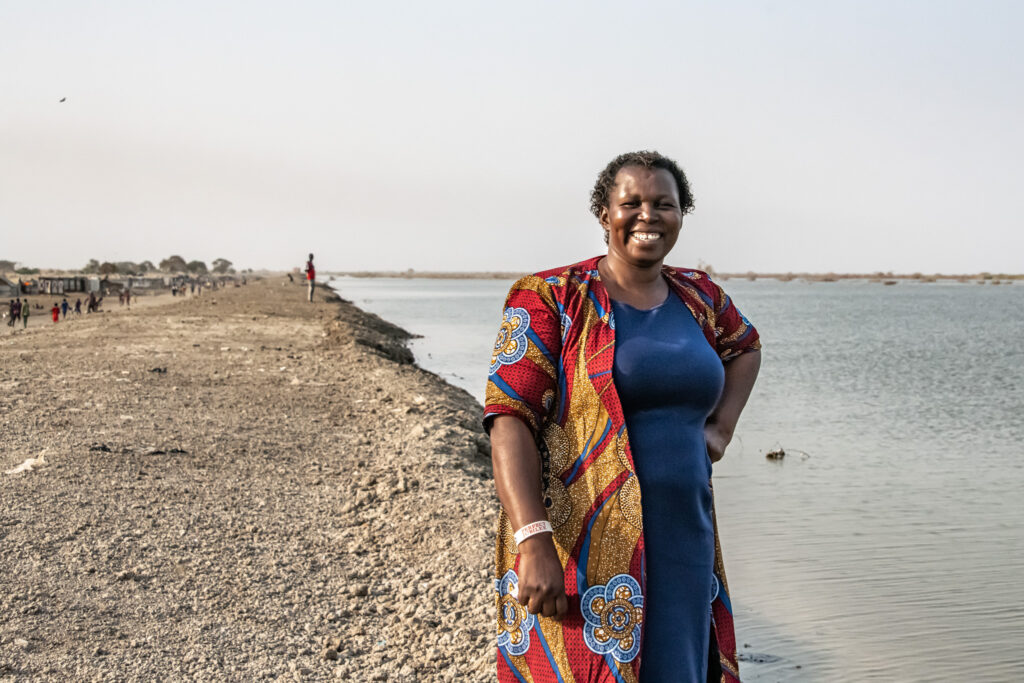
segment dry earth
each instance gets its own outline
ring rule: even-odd
[[[496,509],[486,439],[479,426],[480,407],[469,395],[412,364],[400,329],[337,299],[307,304],[303,289],[272,278],[191,298],[102,314],[0,335],[0,473],[40,456],[46,465],[0,479],[0,680],[293,680],[480,681],[493,679],[491,547]]]

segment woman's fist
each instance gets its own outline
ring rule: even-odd
[[[518,574],[518,601],[530,613],[560,619],[568,612],[568,603],[564,585],[563,567],[560,562],[550,534],[544,533],[527,538],[518,547],[521,556]]]

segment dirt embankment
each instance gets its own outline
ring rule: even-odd
[[[308,305],[302,288],[269,279],[160,305],[93,316],[0,337],[0,473],[40,456],[46,465],[0,478],[0,680],[296,680],[481,681],[493,679],[491,544],[496,503],[478,405],[469,395],[411,364],[403,331],[334,297]]]

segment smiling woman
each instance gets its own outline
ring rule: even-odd
[[[606,233],[608,254],[520,279],[510,290],[490,367],[483,420],[490,433],[496,485],[501,503],[496,573],[499,681],[739,681],[731,610],[715,525],[711,485],[712,463],[721,458],[756,379],[760,345],[757,332],[706,273],[663,265],[694,202],[685,176],[674,162],[652,151],[620,155],[601,172],[592,195],[592,209]]]

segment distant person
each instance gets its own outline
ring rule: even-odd
[[[74,311],[76,316],[80,316],[82,312],[82,303],[81,298],[77,298],[75,304]]]
[[[291,273],[286,273],[290,283],[294,283],[294,278]]]
[[[23,306],[21,300],[16,297],[13,302],[13,307],[14,311],[13,315],[12,326],[16,326],[17,323],[21,316]]]
[[[195,281],[190,281],[189,284],[190,290],[190,294],[194,295],[195,293],[196,284]]]
[[[132,294],[131,290],[126,290],[125,295],[125,303],[128,307],[130,309],[131,304],[131,300]]]
[[[23,329],[27,328],[27,324],[30,314],[30,307],[27,299],[23,299],[21,307],[21,314],[23,322]]]
[[[15,303],[13,299],[9,301],[9,315],[8,326],[13,326],[15,317]]]
[[[60,308],[57,302],[54,302],[53,306],[51,309],[52,322],[57,323],[59,320],[60,312]]]
[[[304,270],[308,286],[308,301],[313,302],[314,291],[315,287],[315,268],[313,262],[314,256],[311,252],[310,254]]]
[[[62,319],[66,319],[67,314],[70,308],[70,305],[66,298],[64,298],[60,305],[62,315]]]

